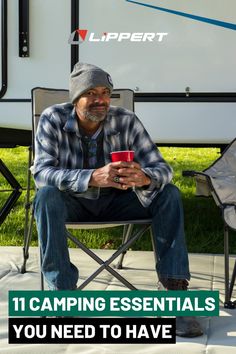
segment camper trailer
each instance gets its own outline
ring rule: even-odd
[[[142,121],[154,140],[159,145],[194,146],[220,146],[228,143],[236,136],[236,72],[235,68],[236,46],[236,0],[228,0],[226,4],[221,0],[141,0],[137,1],[127,0],[36,0],[32,1],[26,0],[13,1],[1,0],[1,53],[0,130],[0,146],[31,145],[31,89],[35,86],[68,89],[68,78],[73,66],[78,60],[100,66],[111,74],[116,88],[129,88],[135,91],[135,112]]]

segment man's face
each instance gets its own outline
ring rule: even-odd
[[[88,120],[94,122],[100,122],[104,120],[108,111],[110,103],[110,90],[105,87],[96,87],[87,91],[82,95],[80,97],[75,104],[75,109],[78,116],[82,121]]]

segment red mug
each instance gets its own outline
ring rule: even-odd
[[[122,151],[117,151],[111,152],[111,158],[112,162],[124,161],[127,162],[132,162],[134,157],[134,151],[130,150],[124,150]]]

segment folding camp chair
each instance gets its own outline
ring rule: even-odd
[[[122,268],[123,258],[128,248],[149,229],[152,237],[151,226],[151,219],[144,219],[142,220],[114,221],[108,223],[104,222],[85,222],[67,223],[66,225],[68,238],[72,241],[100,265],[101,266],[78,287],[82,289],[96,277],[99,273],[105,269],[109,272],[128,288],[133,290],[137,289],[114,269],[110,265],[119,255],[120,257],[117,267],[118,269]],[[99,257],[70,232],[69,229],[84,229],[101,228],[121,226],[122,224],[124,226],[122,244],[113,254],[110,258],[104,261]],[[32,108],[33,141],[39,118],[43,110],[47,107],[57,103],[68,102],[69,98],[69,94],[68,90],[61,90],[36,87],[37,88],[32,89]],[[29,220],[30,198],[30,188],[28,186],[26,208],[26,224],[23,250],[24,258],[23,264],[21,270],[23,274],[26,270],[26,262],[29,256],[29,247],[32,233],[33,217]],[[114,90],[111,99],[111,104],[121,106],[129,109],[130,110],[134,110],[133,90],[123,89],[121,90]],[[134,231],[133,225],[139,225],[140,227]],[[43,276],[41,284],[43,290]],[[34,142],[32,151],[34,151]]]
[[[195,177],[196,183],[196,196],[212,196],[217,205],[221,210],[224,223],[224,243],[225,287],[225,302],[224,304],[225,308],[236,308],[236,301],[231,301],[232,294],[236,276],[236,259],[235,262],[230,282],[229,277],[229,229],[236,230],[236,139],[234,139],[228,146],[217,160],[210,166],[202,172],[194,171],[183,171],[183,176],[188,176]]]

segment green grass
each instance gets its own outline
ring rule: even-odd
[[[188,169],[202,170],[211,164],[215,159],[219,157],[219,149],[213,148],[165,148],[160,149],[164,157],[172,166],[175,173],[173,182],[180,188],[182,194],[185,217],[185,226],[188,249],[190,252],[211,253],[223,253],[223,224],[219,210],[211,198],[197,198],[194,196],[195,190],[195,183],[193,178],[182,177],[182,171]],[[12,211],[1,226],[0,233],[0,246],[22,246],[24,237],[24,214],[25,192],[24,190]],[[121,241],[122,228],[91,231],[85,230],[76,231],[76,234],[92,248],[117,248]],[[26,187],[27,164],[28,160],[28,149],[21,147],[13,149],[0,149],[0,157],[8,167],[23,187]],[[143,237],[136,244],[132,249],[152,250],[149,234],[147,237]],[[236,237],[230,237],[230,249],[232,253],[236,253]],[[0,190],[9,189],[9,185],[0,174]],[[0,195],[0,207],[4,204],[10,192],[2,192]],[[35,225],[34,225],[31,245],[37,245],[37,234]]]

